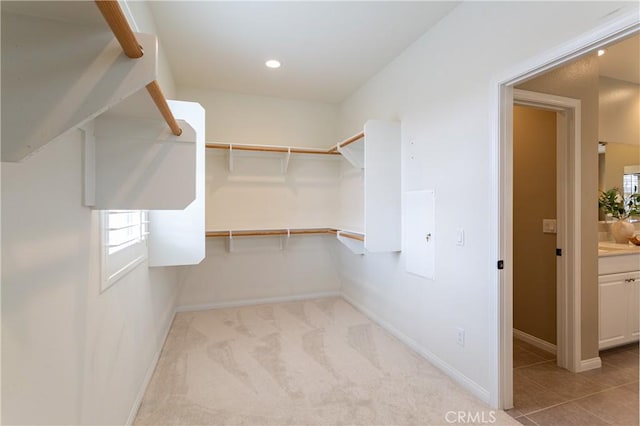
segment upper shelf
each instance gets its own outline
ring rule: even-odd
[[[286,173],[291,154],[337,155],[341,155],[356,167],[360,168],[364,168],[364,141],[365,133],[361,132],[337,144],[326,150],[312,148],[292,147],[268,145],[237,144],[210,142],[206,143],[206,148],[212,149],[225,150],[229,151],[229,170],[233,172],[233,155],[234,151],[246,151],[276,153],[286,154],[283,158],[282,169]]]
[[[2,18],[2,109],[3,113],[2,138],[2,161],[20,161],[52,140],[89,121],[155,80],[157,50],[155,37],[145,34],[135,34],[141,44],[145,46],[145,56],[132,60],[123,55],[121,46],[107,27],[76,24],[53,19],[7,13],[3,9]]]
[[[115,106],[141,89],[145,89],[174,136],[181,136],[182,130],[156,80],[157,41],[154,36],[133,33],[121,8],[117,1],[100,0],[93,2],[69,3],[64,1],[8,3],[2,7],[2,60],[5,64],[2,69],[2,103],[5,113],[2,129],[2,161],[19,161],[51,141],[82,125]]]

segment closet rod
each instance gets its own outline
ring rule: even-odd
[[[292,148],[272,146],[243,145],[212,143],[207,143],[205,147],[215,149],[222,149],[229,150],[232,145],[233,150],[253,151],[264,152],[274,152],[302,154],[309,154],[332,155],[339,155],[339,153],[329,151],[306,148]]]
[[[307,229],[297,229],[259,230],[235,231],[206,231],[206,237],[227,237],[232,236],[236,237],[247,236],[269,236],[292,235],[326,234],[333,230],[326,228],[311,228]]]
[[[364,132],[361,132],[349,138],[342,142],[337,144],[328,151],[330,152],[337,152],[339,147],[340,148],[341,148],[353,143],[361,139],[365,136]]]
[[[143,51],[125,17],[117,0],[94,0],[97,6],[122,48],[127,57],[135,59],[143,56]],[[178,136],[182,134],[182,130],[179,126],[169,107],[166,99],[160,88],[159,83],[155,80],[145,86],[147,90],[159,111],[167,123],[174,135]]]

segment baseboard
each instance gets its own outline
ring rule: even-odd
[[[162,340],[162,344],[160,344],[148,368],[141,386],[132,406],[130,413],[126,422],[126,426],[132,425],[134,421],[139,409],[147,389],[157,365],[163,348],[176,315],[176,310],[174,309],[173,313],[165,327]]]
[[[266,304],[279,303],[294,301],[332,297],[340,297],[343,295],[338,291],[329,292],[312,293],[296,295],[257,299],[248,299],[236,301],[216,303],[180,306],[176,308],[176,312],[187,312],[196,311],[217,309],[247,306]]]
[[[489,391],[434,354],[423,347],[390,324],[368,309],[342,292],[342,297],[370,319],[416,352],[459,384],[481,400],[487,404],[490,404],[490,395]]]
[[[544,340],[524,332],[514,328],[513,331],[513,336],[518,338],[538,348],[546,351],[555,355],[557,354],[557,346]]]
[[[576,373],[582,372],[590,370],[597,369],[601,367],[601,361],[600,357],[596,357],[589,359],[580,361]]]

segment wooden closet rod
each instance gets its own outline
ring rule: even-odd
[[[287,153],[289,152],[297,154],[309,154],[332,155],[339,155],[339,152],[334,152],[308,148],[291,148],[271,146],[245,145],[226,144],[214,143],[206,143],[207,148],[228,150],[232,147],[235,150],[266,152],[274,152]]]
[[[311,228],[309,229],[298,229],[258,230],[234,231],[206,231],[206,237],[231,237],[229,236],[238,237],[249,236],[253,237],[258,236],[272,236],[295,235],[327,234],[337,235],[339,231],[335,229],[327,228]],[[362,235],[346,232],[339,232],[342,237],[348,238],[364,242],[365,238],[364,235]]]
[[[233,231],[206,231],[206,237],[228,237],[232,235],[233,237],[252,236],[270,236],[293,235],[326,234],[333,230],[326,228],[311,228],[309,229],[297,229],[261,230]]]
[[[126,56],[130,58],[139,58],[143,56],[143,51],[125,17],[117,0],[94,0],[97,6],[122,48]],[[182,134],[182,130],[179,126],[169,107],[165,97],[160,88],[159,83],[155,80],[145,86],[147,90],[159,111],[167,123],[174,135],[178,136]]]
[[[337,152],[339,147],[341,148],[353,143],[361,139],[365,136],[364,132],[361,132],[349,138],[342,142],[337,144],[328,151],[330,152]]]

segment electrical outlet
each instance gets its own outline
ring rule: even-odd
[[[456,338],[457,344],[461,346],[464,346],[465,336],[465,331],[463,328],[457,327],[459,328],[456,328],[457,333]]]

